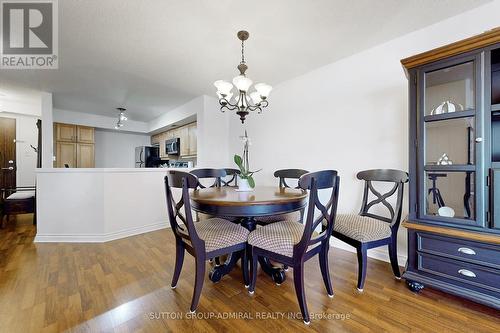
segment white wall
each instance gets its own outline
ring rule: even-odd
[[[197,119],[197,139],[198,153],[197,160],[199,166],[210,167],[225,167],[230,166],[229,155],[229,120],[232,115],[230,112],[222,113],[217,99],[211,96],[203,96],[203,109],[198,112]]]
[[[34,242],[103,242],[164,228],[168,225],[167,211],[165,207],[165,198],[163,180],[167,169],[58,169],[53,169],[39,169],[37,175],[37,234]]]
[[[199,96],[188,102],[174,109],[167,112],[161,116],[153,120],[148,123],[148,132],[158,132],[162,129],[166,128],[171,124],[184,120],[186,118],[196,115],[203,110],[204,104],[204,96]]]
[[[138,134],[107,130],[96,128],[95,131],[95,168],[135,168],[135,147],[147,145],[150,145],[150,136],[146,134]]]
[[[252,168],[265,168],[255,176],[257,184],[274,184],[273,171],[280,168],[303,168],[311,171],[330,168],[338,170],[342,179],[341,183],[339,213],[357,213],[361,202],[362,185],[355,177],[356,171],[373,168],[385,168],[408,169],[408,131],[407,82],[399,59],[477,34],[495,27],[499,24],[500,0],[473,10],[343,59],[276,86],[269,99],[270,107],[259,115],[250,114],[243,127],[234,113],[230,125],[230,154],[240,152],[242,148],[239,138],[246,127],[253,143],[249,150]],[[400,230],[399,253],[406,254],[406,230]],[[371,254],[382,258],[388,258],[379,251]]]
[[[42,168],[53,168],[53,158],[54,154],[53,149],[53,104],[52,93],[43,92],[41,98],[41,105],[42,127]]]

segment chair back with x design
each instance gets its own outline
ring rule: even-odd
[[[297,179],[297,180],[303,175],[309,172],[309,171],[301,169],[282,169],[274,172],[274,177],[279,178],[279,186],[282,187],[290,188],[291,186],[287,183],[287,179]],[[299,189],[299,186],[294,187]]]
[[[222,183],[221,178],[226,177],[226,173],[225,169],[224,169],[202,168],[204,169],[199,169],[191,170],[190,173],[198,178],[198,180],[203,179],[213,179],[214,183],[208,186],[201,184],[199,180],[198,182],[198,186],[199,188],[214,187],[221,187]]]
[[[304,232],[301,241],[294,247],[294,255],[301,256],[311,247],[315,246],[319,243],[327,241],[332,233],[336,216],[337,207],[340,182],[340,178],[335,170],[325,170],[322,171],[307,173],[300,177],[299,182],[299,188],[309,191],[309,200],[307,216],[305,222]],[[328,201],[325,205],[320,201],[318,190],[323,190],[326,189],[331,189]],[[314,231],[325,220],[327,221],[326,226],[319,235],[313,237]],[[319,210],[320,214],[316,217],[316,210]]]
[[[396,230],[398,229],[401,218],[403,198],[404,189],[404,185],[408,180],[408,175],[405,171],[390,169],[374,169],[362,171],[357,174],[357,178],[365,181],[362,203],[359,215],[373,218],[390,223],[391,229]],[[394,183],[391,189],[385,193],[380,192],[373,187],[373,182],[385,182]],[[383,216],[373,212],[369,212],[371,208],[381,204],[389,211],[389,217]],[[397,192],[395,204],[391,204],[386,200],[389,198]],[[372,200],[369,200],[370,193],[376,197]]]
[[[233,187],[238,185],[237,181],[239,177],[236,177],[240,174],[240,170],[231,168],[228,168],[224,169],[226,173],[226,177],[222,177],[221,180],[221,186],[226,187]]]
[[[170,170],[165,178],[165,185],[168,216],[172,231],[174,232],[175,237],[179,240],[183,239],[188,241],[188,245],[190,245],[194,248],[198,248],[199,244],[202,250],[203,241],[199,237],[195,229],[193,217],[191,212],[190,203],[189,190],[198,188],[199,182],[197,176],[185,172],[174,170]],[[182,195],[177,202],[174,196],[172,189],[181,189]],[[179,225],[179,221],[183,223],[183,225]]]

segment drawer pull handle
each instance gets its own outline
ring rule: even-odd
[[[473,250],[469,248],[464,247],[460,247],[457,251],[468,255],[476,255],[476,252]]]
[[[473,272],[469,270],[465,269],[461,269],[457,271],[459,272],[458,273],[465,276],[473,278],[477,277],[475,276],[477,275]]]

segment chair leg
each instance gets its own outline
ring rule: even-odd
[[[358,269],[358,280],[357,287],[358,291],[362,292],[363,290],[366,276],[367,264],[367,249],[364,245],[360,245],[362,246],[357,247]]]
[[[199,301],[204,281],[205,275],[205,260],[204,260],[200,258],[195,258],[196,265],[195,282],[194,291],[191,305],[190,310],[192,314],[196,311]]]
[[[243,252],[242,261],[242,268],[244,284],[246,288],[248,288],[250,283],[249,282],[249,269],[248,264],[249,266],[249,259],[248,261],[249,254],[248,247],[247,247],[241,252]]]
[[[185,251],[182,241],[177,241],[176,244],[176,259],[173,277],[172,276],[171,288],[174,289],[176,288],[179,277],[182,269]]]
[[[253,250],[253,246],[249,246],[250,259],[251,263],[250,278],[250,285],[248,289],[250,295],[254,294],[256,283],[257,273],[257,269],[258,257]]]
[[[307,307],[305,295],[304,284],[304,268],[303,263],[299,263],[293,267],[294,284],[297,297],[303,318],[304,324],[309,325],[310,323],[310,319]]]
[[[326,242],[322,245],[322,248],[319,254],[319,260],[322,277],[329,297],[333,297],[333,291],[329,270],[328,256],[329,250],[329,244],[330,243]]]
[[[397,248],[397,238],[395,234],[394,236],[392,236],[391,240],[388,246],[389,251],[389,255],[392,269],[394,274],[397,279],[401,279],[401,277],[398,263]]]

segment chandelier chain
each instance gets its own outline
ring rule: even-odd
[[[241,51],[242,57],[241,64],[245,64],[244,49],[244,42],[242,39],[241,44]]]

